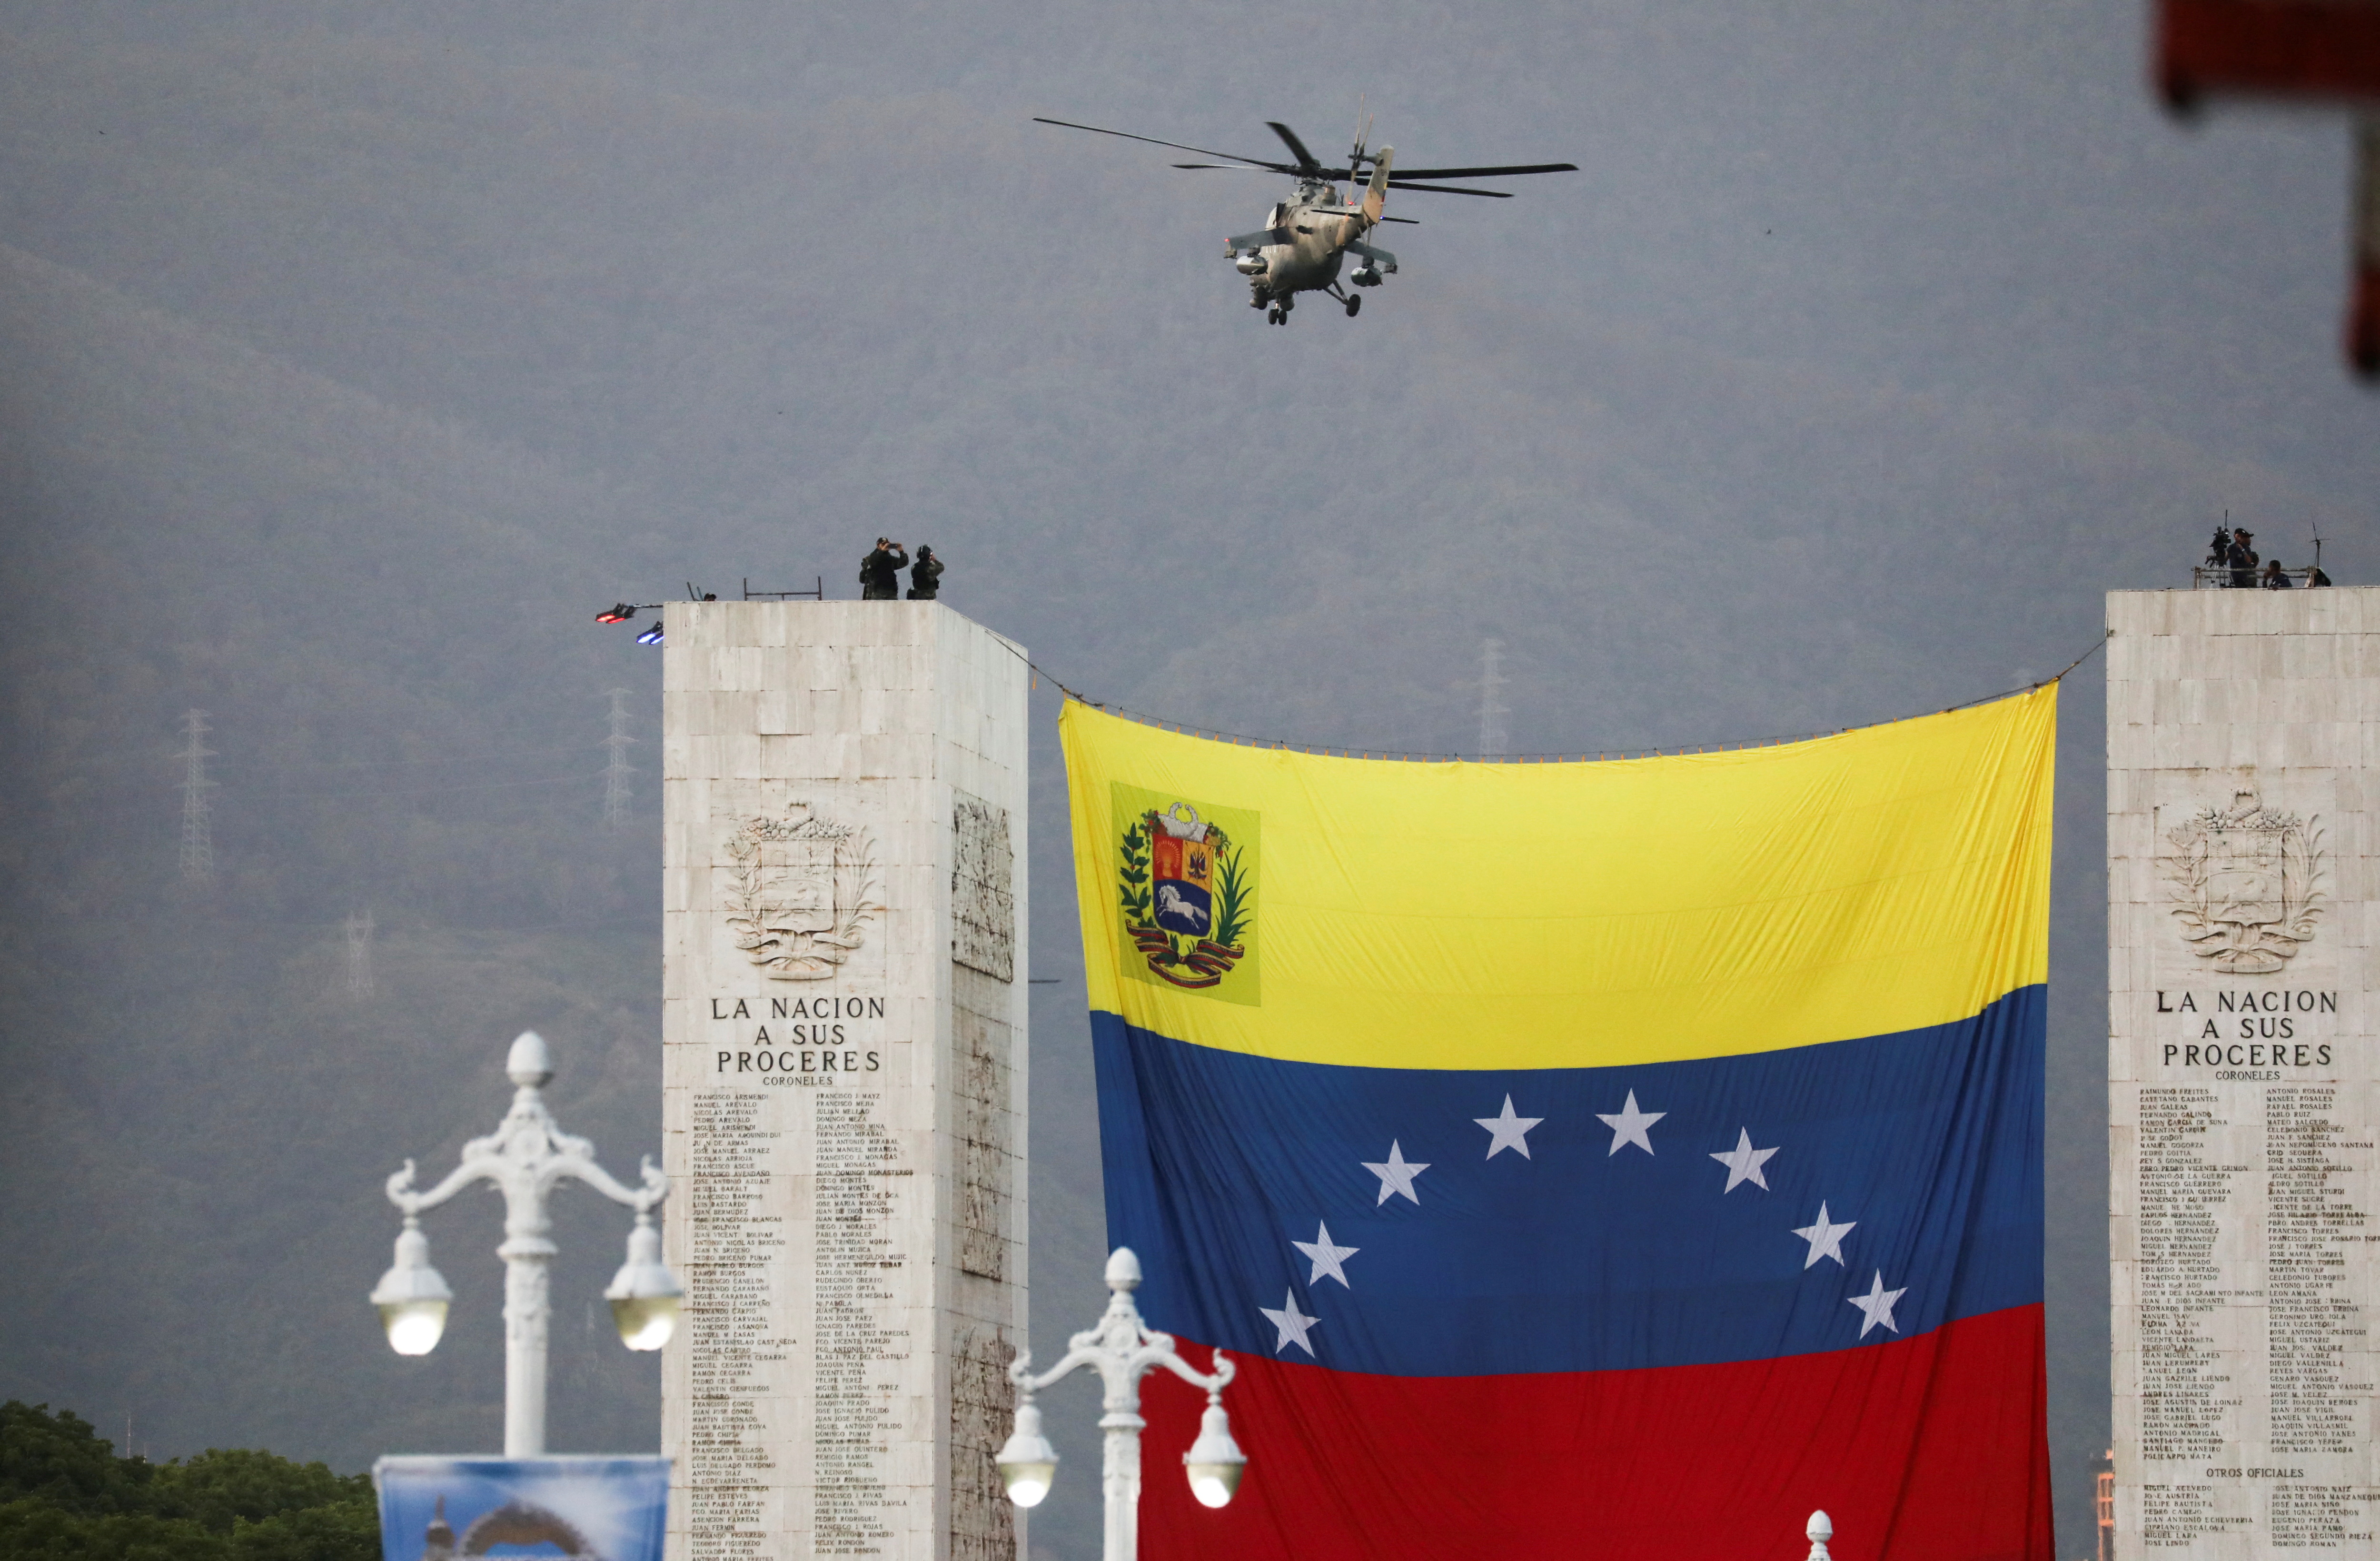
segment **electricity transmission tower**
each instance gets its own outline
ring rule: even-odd
[[[370,944],[374,930],[374,917],[369,909],[350,914],[346,922],[347,955],[347,986],[350,998],[357,1001],[369,1000],[374,993]]]
[[[1483,758],[1501,757],[1507,750],[1511,743],[1504,720],[1512,712],[1501,701],[1501,691],[1507,681],[1500,672],[1502,642],[1491,637],[1482,640],[1479,688],[1479,728],[1478,751]]]
[[[635,773],[625,759],[625,750],[637,740],[627,735],[626,689],[611,689],[610,733],[604,743],[611,755],[605,773],[604,819],[607,826],[617,830],[628,823],[630,796],[629,776]]]
[[[191,709],[187,713],[184,725],[185,737],[182,823],[180,848],[180,872],[184,882],[200,883],[212,879],[213,868],[208,792],[214,784],[207,778],[204,761],[215,753],[203,746],[203,737],[209,730],[204,711]]]

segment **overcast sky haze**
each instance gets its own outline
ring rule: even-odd
[[[0,1036],[11,1083],[0,1106],[0,1394],[69,1406],[158,1456],[246,1445],[361,1469],[378,1453],[492,1444],[501,1393],[492,1207],[431,1232],[460,1301],[449,1343],[425,1362],[395,1362],[362,1300],[395,1232],[379,1182],[407,1154],[439,1168],[501,1112],[503,1044],[532,1023],[556,1043],[558,1109],[624,1172],[659,1143],[657,760],[648,739],[631,830],[600,827],[606,689],[627,689],[634,732],[657,731],[659,657],[589,620],[611,600],[824,580],[841,597],[878,532],[936,545],[946,597],[1085,693],[1220,730],[1402,753],[1475,747],[1480,642],[1501,640],[1514,748],[1571,755],[1817,731],[1931,710],[2049,676],[2094,644],[2107,588],[2180,585],[2221,514],[2256,522],[2265,553],[2369,584],[2380,404],[2340,368],[2349,131],[2338,115],[2226,109],[2185,128],[2151,101],[2142,0],[2003,0],[1950,6],[1617,0],[1497,6],[891,0],[863,5],[16,0],[0,20],[0,487],[10,720],[0,737]],[[2052,985],[2049,1316],[2061,1555],[2087,1547],[2086,1464],[2107,1436],[2100,673],[2087,660],[2065,689]],[[1280,117],[1328,157],[1343,149],[1361,97],[1402,163],[1577,162],[1500,201],[1397,195],[1399,271],[1353,322],[1314,303],[1269,329],[1221,252],[1283,189],[1270,176],[1171,172],[1164,151],[1030,124],[1044,114],[1262,157]],[[1032,849],[1035,988],[1034,1333],[1068,1332],[1099,1305],[1097,1153],[1050,681],[1038,689]],[[595,1327],[620,1231],[586,1198],[563,1226],[555,1442],[572,1450],[651,1445],[657,1378]],[[1072,1470],[1033,1527],[1037,1555],[1097,1554],[1090,1398],[1050,1399]],[[179,883],[178,722],[210,710],[215,881]],[[372,909],[375,991],[348,994],[341,925]]]

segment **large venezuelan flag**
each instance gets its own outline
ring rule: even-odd
[[[1570,764],[1411,763],[1319,757],[1188,738],[1069,705],[1062,717],[1097,1061],[1111,1240],[1141,1255],[1149,1324],[1238,1359],[1227,1406],[1252,1463],[1237,1501],[1219,1514],[1196,1508],[1176,1470],[1195,1424],[1195,1398],[1162,1372],[1150,1379],[1143,1543],[1152,1561],[1641,1555],[1786,1561],[1812,1508],[1833,1515],[1842,1561],[2052,1557],[2044,1404],[2041,1142],[2055,687],[1980,707],[1753,751]]]

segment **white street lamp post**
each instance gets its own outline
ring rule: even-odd
[[[1021,1349],[1008,1370],[1020,1393],[1014,1433],[996,1458],[1011,1499],[1023,1508],[1038,1505],[1051,1485],[1059,1457],[1042,1433],[1034,1394],[1086,1365],[1096,1369],[1104,1380],[1103,1449],[1104,1527],[1103,1561],[1135,1561],[1140,1472],[1139,1379],[1154,1367],[1163,1367],[1208,1395],[1200,1433],[1184,1459],[1193,1493],[1205,1506],[1220,1507],[1232,1499],[1246,1462],[1245,1456],[1232,1439],[1220,1396],[1235,1373],[1235,1365],[1220,1350],[1213,1352],[1213,1373],[1199,1373],[1176,1353],[1172,1336],[1145,1327],[1131,1294],[1143,1279],[1138,1259],[1128,1248],[1112,1252],[1104,1274],[1112,1297],[1098,1326],[1072,1336],[1066,1356],[1045,1374],[1029,1373],[1030,1353]]]
[[[547,1046],[534,1031],[521,1033],[509,1051],[505,1070],[517,1088],[510,1109],[492,1134],[468,1141],[456,1169],[426,1193],[414,1190],[415,1165],[411,1160],[387,1180],[387,1196],[406,1215],[392,1265],[372,1293],[393,1348],[404,1356],[427,1354],[442,1335],[451,1291],[431,1262],[418,1217],[480,1178],[495,1183],[506,1201],[505,1239],[497,1250],[506,1262],[506,1375],[504,1454],[510,1457],[539,1457],[545,1449],[550,1262],[554,1255],[546,1196],[564,1177],[575,1178],[636,1213],[624,1264],[605,1291],[624,1342],[630,1349],[658,1350],[672,1334],[684,1291],[662,1261],[650,1211],[667,1195],[667,1178],[646,1157],[638,1188],[625,1188],[599,1165],[590,1140],[561,1131],[540,1092],[553,1074]]]

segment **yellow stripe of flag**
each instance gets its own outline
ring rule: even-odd
[[[1981,706],[1773,748],[1627,761],[1546,764],[1372,762],[1246,747],[1166,732],[1069,702],[1062,716],[1091,1006],[1183,1042],[1293,1060],[1414,1068],[1578,1067],[1742,1054],[1905,1030],[1967,1018],[2005,994],[2046,980],[2056,693],[2054,686]]]

